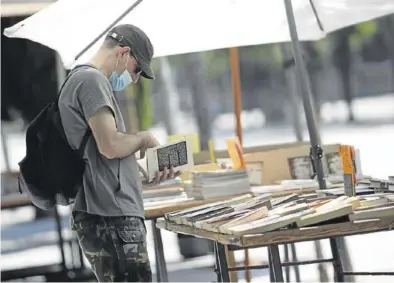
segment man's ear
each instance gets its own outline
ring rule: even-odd
[[[125,56],[123,55],[128,54],[132,51],[131,50],[130,47],[126,46],[122,47],[121,48],[121,55]]]

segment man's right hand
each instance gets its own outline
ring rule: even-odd
[[[143,132],[139,132],[136,134],[142,138],[142,145],[140,151],[140,157],[141,159],[145,157],[145,153],[148,148],[151,148],[159,146],[159,142],[157,140],[150,132],[146,131],[141,131]]]

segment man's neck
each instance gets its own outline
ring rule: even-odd
[[[91,64],[104,73],[104,74],[108,79],[111,74],[113,70],[113,67],[111,63],[111,50],[104,49],[100,49],[96,54],[89,62]]]

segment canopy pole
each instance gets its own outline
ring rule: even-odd
[[[242,147],[243,143],[242,131],[241,118],[242,105],[241,94],[240,76],[239,65],[239,56],[237,46],[229,49],[231,72],[233,92],[234,106],[234,112],[236,120],[236,132],[238,139]]]
[[[74,59],[75,62],[77,60],[90,48],[102,37],[107,33],[120,21],[136,7],[143,1],[141,0],[137,0],[127,9],[105,29],[95,38],[84,48],[78,53]]]
[[[234,107],[234,111],[236,122],[236,133],[239,140],[241,146],[243,146],[242,126],[241,121],[242,104],[241,95],[241,84],[239,62],[239,56],[238,47],[229,48],[230,63],[231,71],[231,75],[233,91]],[[245,249],[245,255],[244,266],[249,267],[249,256],[248,249]],[[251,282],[251,274],[248,268],[245,272],[246,282]],[[237,281],[236,279],[231,281]],[[234,278],[236,275],[234,273]]]
[[[296,73],[303,97],[303,103],[311,145],[311,154],[314,164],[317,176],[319,187],[322,190],[326,189],[326,184],[322,162],[322,149],[320,144],[321,142],[317,129],[314,110],[312,103],[312,97],[309,76],[302,56],[300,43],[298,37],[293,9],[291,0],[284,0],[288,22],[295,59],[296,67]]]

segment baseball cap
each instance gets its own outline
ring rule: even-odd
[[[115,27],[111,29],[107,36],[117,41],[120,45],[129,46],[138,64],[142,71],[141,75],[148,79],[155,79],[154,74],[152,68],[150,67],[152,59],[154,52],[154,48],[147,35],[139,28],[133,25],[127,24],[123,24]]]

